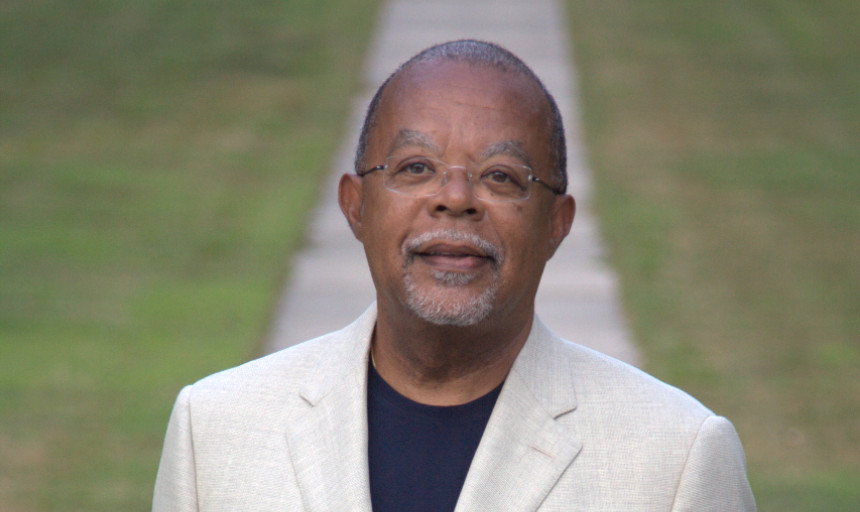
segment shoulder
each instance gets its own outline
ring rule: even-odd
[[[297,397],[301,391],[312,394],[348,375],[361,371],[375,320],[373,308],[344,329],[301,343],[230,369],[205,377],[187,388],[185,392],[190,403],[199,406],[206,404],[221,409],[228,405],[240,410],[251,405],[258,407],[267,403],[280,404],[290,397]]]
[[[696,429],[712,412],[689,394],[628,364],[588,348],[560,338],[538,321],[513,368],[520,376],[540,403],[553,415],[575,409],[577,418],[602,422],[611,417],[615,423],[634,422],[638,424],[671,425]]]
[[[539,403],[552,415],[559,432],[583,446],[569,484],[598,475],[620,483],[625,490],[636,489],[634,500],[676,504],[678,510],[754,510],[755,506],[747,483],[744,453],[740,440],[731,422],[717,415],[689,394],[623,362],[548,333],[535,343],[528,364],[521,364],[518,370]],[[634,497],[609,491],[596,491],[595,503],[619,501],[618,510],[634,510],[627,500]]]
[[[325,366],[324,362],[326,350],[333,348],[332,346],[344,341],[334,334],[330,334],[310,340],[208,376],[192,384],[191,388],[198,394],[208,394],[222,392],[228,392],[232,394],[264,393],[276,390],[282,392],[285,386],[289,388],[292,382],[301,382],[321,366]]]
[[[601,409],[610,408],[623,410],[639,419],[645,415],[657,422],[670,421],[689,421],[696,429],[707,417],[715,415],[712,411],[686,392],[628,364],[590,349],[565,340],[559,341],[570,365],[569,371],[573,372],[574,388],[581,407],[587,409]]]

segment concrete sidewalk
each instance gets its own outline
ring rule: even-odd
[[[604,261],[605,254],[590,207],[591,182],[585,165],[580,133],[575,84],[564,13],[556,0],[534,0],[527,2],[516,0],[393,0],[384,6],[367,62],[363,93],[355,101],[345,140],[334,162],[332,173],[308,231],[306,246],[295,258],[266,349],[271,352],[343,327],[359,316],[376,297],[361,247],[352,235],[336,203],[336,183],[341,174],[352,171],[352,159],[363,114],[373,92],[397,66],[422,49],[437,43],[460,38],[473,38],[496,42],[514,52],[534,70],[557,100],[567,129],[569,190],[576,197],[578,206],[572,232],[547,266],[537,298],[537,313],[548,326],[563,337],[634,364],[639,363],[639,355],[631,343],[618,303],[616,278]]]

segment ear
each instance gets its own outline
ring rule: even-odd
[[[347,173],[340,177],[338,188],[338,203],[355,237],[361,242],[362,237],[363,189],[363,180],[356,175]]]
[[[576,209],[575,199],[569,194],[556,196],[551,212],[550,251],[551,258],[564,239],[570,232]]]

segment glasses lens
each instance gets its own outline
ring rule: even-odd
[[[531,169],[525,166],[510,164],[492,164],[481,168],[480,172],[473,176],[473,188],[475,195],[481,199],[491,201],[509,201],[525,199],[529,196]]]
[[[443,182],[445,165],[438,161],[424,157],[390,158],[386,162],[384,185],[388,189],[402,193],[420,196],[434,194],[440,190]]]
[[[445,163],[431,158],[418,156],[391,157],[385,162],[383,185],[388,189],[400,193],[417,196],[430,196],[440,192],[446,181],[446,174],[452,168]],[[481,200],[500,202],[528,199],[531,185],[531,170],[528,166],[495,162],[491,162],[469,170],[469,177],[474,195]]]

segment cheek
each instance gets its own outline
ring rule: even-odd
[[[549,230],[546,223],[541,223],[532,217],[521,216],[517,219],[511,219],[500,225],[504,232],[499,233],[504,242],[506,255],[505,272],[515,281],[525,280],[530,282],[540,276],[543,268],[550,255]]]
[[[510,209],[504,215],[496,217],[494,221],[500,237],[504,240],[508,250],[524,252],[531,254],[540,251],[541,241],[548,239],[548,229],[546,221],[541,223],[542,213],[518,204],[512,204]]]
[[[372,252],[377,255],[392,254],[399,254],[400,245],[405,237],[411,220],[415,218],[416,212],[412,201],[404,201],[401,197],[386,191],[376,191],[368,195],[364,207],[365,226],[368,233],[365,243]]]

